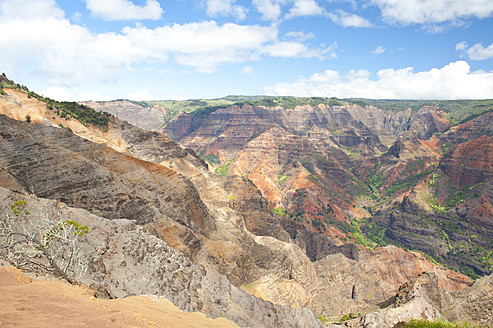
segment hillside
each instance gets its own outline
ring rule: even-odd
[[[185,147],[193,149],[220,175],[240,176],[251,180],[269,202],[269,209],[283,217],[278,219],[286,226],[293,220],[302,223],[308,230],[329,236],[339,245],[352,241],[366,248],[390,243],[422,252],[434,260],[466,273],[475,278],[493,272],[493,240],[490,234],[493,216],[491,209],[491,141],[493,100],[431,101],[403,101],[356,99],[273,97],[262,97],[258,99],[242,100],[231,106],[211,106],[206,100],[202,103],[205,107],[194,107],[184,101],[172,111],[182,110],[161,130]],[[261,231],[252,223],[249,229],[256,233]],[[143,120],[147,117],[141,109],[138,120]]]
[[[289,169],[299,173],[296,181],[300,183],[292,194],[292,209],[266,194],[253,178],[230,173],[234,160],[218,175],[192,150],[183,148],[162,133],[143,130],[108,114],[105,126],[81,118],[98,113],[72,103],[65,106],[78,110],[62,117],[60,104],[12,85],[4,88],[0,99],[0,206],[5,209],[3,221],[10,215],[9,207],[22,198],[34,229],[47,218],[67,218],[88,229],[82,248],[87,269],[78,279],[84,284],[100,286],[113,297],[123,297],[150,294],[164,297],[183,311],[201,312],[212,318],[224,317],[242,327],[320,327],[322,323],[316,317],[333,317],[335,322],[350,312],[360,316],[382,308],[398,291],[402,284],[427,272],[435,273],[437,287],[450,291],[462,290],[473,283],[468,277],[428,261],[423,255],[390,245],[365,249],[363,232],[371,208],[350,204],[354,191],[336,190],[338,198],[325,198],[318,190],[328,191],[307,172],[306,164],[326,165],[311,151],[329,146],[313,137],[306,139],[303,130],[288,134],[267,119],[273,117],[289,126],[297,127],[300,119],[316,123],[317,112],[308,117],[294,110],[294,116],[284,116],[281,108],[274,113],[260,112],[263,120],[259,120],[258,108],[250,105],[229,107],[204,114],[197,128],[199,140],[221,121],[228,120],[232,135],[210,139],[218,145],[223,138],[226,151],[209,145],[202,155],[217,149],[220,162],[231,160],[225,154],[240,145],[271,138],[266,132],[277,129],[285,144],[301,150],[299,158],[286,153],[287,159],[294,159]],[[357,227],[362,230],[345,232],[335,224],[324,234],[302,214],[289,218],[294,209],[307,209],[307,203],[319,206],[321,201],[335,209],[329,215],[343,227]],[[368,141],[360,148],[369,152],[382,148],[380,138],[342,111],[327,109],[324,115],[344,118],[344,126],[352,127]],[[370,187],[352,183],[352,171],[364,170],[365,166],[350,171],[344,163],[354,159],[340,147],[336,164],[331,167],[335,182],[369,191]],[[475,138],[476,128],[466,133],[450,127],[450,139],[463,140]],[[364,138],[342,135],[326,141],[338,145]],[[351,213],[358,213],[358,226],[339,213],[349,213],[344,204],[353,209]],[[259,135],[251,140],[243,137],[251,132],[251,121],[256,122]],[[269,144],[264,141],[265,153],[259,159],[269,159]],[[292,177],[287,174],[282,186],[290,186]],[[271,210],[284,206],[284,217]],[[245,113],[240,119],[234,116],[243,109]],[[263,167],[268,168],[267,162],[258,168],[259,177]],[[443,126],[438,118],[434,128]],[[282,180],[274,170],[276,181]],[[357,246],[348,239],[358,241]]]

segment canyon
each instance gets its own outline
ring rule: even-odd
[[[0,195],[2,209],[23,198],[34,221],[46,213],[76,221],[89,228],[83,246],[89,268],[79,279],[83,284],[104,290],[106,297],[122,298],[150,294],[167,299],[182,311],[202,313],[212,318],[224,317],[241,327],[322,327],[322,317],[336,322],[349,312],[358,317],[343,324],[364,326],[369,322],[386,322],[379,327],[393,327],[388,301],[402,294],[403,284],[426,279],[453,305],[492,284],[485,278],[476,280],[430,261],[432,255],[474,277],[491,275],[491,176],[491,109],[461,124],[453,124],[445,112],[427,105],[416,111],[387,112],[376,107],[341,102],[304,105],[287,108],[247,103],[205,110],[199,114],[179,113],[167,122],[157,121],[163,110],[153,106],[153,111],[131,102],[91,103],[97,109],[112,113],[112,106],[132,106],[133,114],[124,121],[108,114],[102,125],[85,123],[64,111],[64,107],[20,89],[4,86],[0,101]],[[491,324],[491,301],[483,296],[481,301],[463,311],[473,323]],[[440,307],[429,301],[430,319],[445,315]],[[394,306],[402,309],[406,301]],[[88,106],[77,110],[89,112]]]

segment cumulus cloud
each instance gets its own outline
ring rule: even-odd
[[[464,41],[461,42],[457,44],[456,45],[456,51],[465,50],[468,46],[468,44]]]
[[[333,44],[325,48],[321,49],[311,49],[304,44],[300,42],[290,41],[277,41],[267,45],[262,49],[262,53],[268,54],[268,55],[273,57],[288,58],[316,58],[323,59],[332,58],[337,58],[337,55],[335,51],[337,48],[337,43],[333,43]]]
[[[283,0],[253,0],[252,3],[257,10],[258,11],[262,14],[262,18],[265,20],[274,20],[272,21],[278,20],[281,15],[281,4],[285,3],[287,1]]]
[[[338,10],[334,13],[329,13],[328,15],[331,20],[335,23],[344,27],[369,27],[372,25],[371,24],[368,20],[357,15],[348,13],[342,10]]]
[[[88,10],[90,10],[92,15],[111,21],[120,20],[143,20],[147,19],[156,20],[160,19],[163,11],[158,1],[154,0],[146,0],[145,6],[138,6],[128,0],[85,0]]]
[[[315,0],[295,0],[292,8],[291,8],[286,16],[286,18],[291,18],[299,16],[311,16],[322,15],[324,14],[324,10],[319,6]]]
[[[18,0],[14,1],[10,0],[5,0],[0,2],[0,15],[11,20],[18,19],[28,20],[31,19],[37,19],[50,17],[59,18],[63,18],[65,14],[64,11],[59,8],[54,0]]]
[[[484,47],[482,43],[478,43],[470,47],[464,40],[456,45],[456,50],[466,54],[472,60],[480,61],[481,60],[485,60],[493,58],[493,43],[486,47]]]
[[[59,86],[50,86],[43,92],[41,92],[42,95],[60,101],[88,101],[92,100],[97,101],[109,101],[115,99],[114,97],[104,96],[97,92],[83,92],[76,95],[66,90],[66,88]]]
[[[216,15],[228,16],[230,15],[235,17],[236,19],[241,20],[245,19],[247,13],[247,9],[243,6],[235,5],[236,0],[206,0],[207,14],[210,16],[218,16]]]
[[[493,58],[493,43],[485,48],[481,43],[479,43],[470,47],[467,51],[467,53],[470,59],[475,60],[484,60]]]
[[[382,54],[387,50],[382,46],[378,46],[377,48],[369,52],[372,53],[370,54],[377,55]]]
[[[174,58],[179,64],[192,66],[203,72],[212,72],[217,65],[242,62],[259,57],[258,50],[277,39],[277,28],[270,26],[266,27],[260,26],[246,26],[230,23],[220,26],[216,22],[212,22],[191,23],[182,25],[178,24],[151,29],[144,27],[124,28],[123,32],[125,39],[138,49],[144,49],[147,56],[157,59],[164,60],[168,55],[173,54]]]
[[[314,33],[310,32],[305,34],[303,31],[293,31],[292,32],[288,32],[285,36],[294,40],[301,42],[311,39],[315,37]]]
[[[251,75],[254,71],[254,70],[251,66],[247,66],[243,68],[242,73],[246,75]]]
[[[373,4],[379,7],[382,13],[384,20],[391,23],[398,23],[406,25],[415,24],[435,24],[439,23],[452,22],[471,17],[484,18],[493,15],[493,1],[489,0],[423,0],[419,1],[397,0],[371,0]]]
[[[412,67],[396,70],[391,68],[378,71],[375,80],[371,79],[371,72],[365,70],[351,71],[345,75],[333,70],[327,70],[322,73],[317,73],[307,78],[303,78],[293,83],[282,83],[266,88],[266,93],[275,95],[340,97],[341,98],[356,97],[390,99],[473,99],[490,98],[493,93],[493,73],[483,72],[471,72],[469,64],[464,61],[457,61],[440,68],[434,68],[428,71],[414,72]]]
[[[125,98],[131,100],[139,101],[144,100],[153,100],[157,99],[153,96],[151,94],[148,89],[143,89],[145,90],[142,90],[134,92],[130,92]]]
[[[153,28],[147,28],[141,25],[123,28],[120,32],[94,33],[83,26],[72,23],[63,17],[63,12],[50,0],[30,0],[30,5],[38,9],[43,15],[26,19],[16,18],[25,14],[23,8],[17,7],[18,16],[12,4],[22,0],[5,0],[1,2],[0,30],[10,32],[0,34],[0,71],[11,72],[15,69],[27,74],[35,72],[54,85],[75,85],[85,79],[94,79],[105,82],[114,80],[122,71],[131,69],[133,65],[144,63],[159,63],[174,61],[182,65],[190,66],[201,72],[212,72],[220,65],[236,63],[259,59],[263,56],[286,57],[302,57],[333,58],[335,54],[333,46],[321,49],[313,49],[298,41],[279,41],[277,26],[242,25],[231,23],[220,25],[213,21],[170,25]]]
[[[281,18],[283,7],[290,8],[284,18],[289,19],[294,17],[303,16],[309,16],[324,15],[325,13],[324,9],[314,0],[252,0],[253,6],[261,13],[264,20],[268,20],[277,21]]]

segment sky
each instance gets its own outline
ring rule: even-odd
[[[261,95],[314,96],[347,98],[356,97],[382,99],[493,99],[493,0],[154,0],[0,0],[0,72],[5,72],[8,77],[38,93],[59,100],[104,100],[123,99],[140,100],[217,98],[228,95]]]

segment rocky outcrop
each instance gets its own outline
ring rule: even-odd
[[[1,208],[20,198],[26,199],[31,218],[35,221],[37,216],[48,215],[58,215],[66,220],[75,220],[82,225],[87,225],[89,229],[83,247],[83,251],[89,260],[89,269],[79,280],[88,285],[100,285],[107,286],[113,296],[120,297],[149,294],[164,296],[183,311],[199,311],[213,317],[225,317],[235,322],[242,327],[321,327],[320,323],[309,309],[293,309],[263,301],[231,285],[227,279],[212,269],[207,269],[191,262],[189,258],[160,239],[150,234],[134,221],[122,219],[109,220],[91,214],[84,210],[69,207],[56,201],[39,199],[33,196],[28,197],[10,192],[0,187]]]
[[[480,183],[490,183],[493,179],[493,137],[484,135],[476,139],[462,143],[453,148],[441,162],[440,167],[447,176],[460,188],[473,185]]]
[[[107,112],[124,121],[130,122],[132,124],[148,130],[155,130],[161,127],[166,120],[167,110],[159,105],[155,105],[151,107],[143,107],[127,100],[114,100],[116,101],[102,102],[91,101],[85,102],[79,102],[96,110],[102,112]]]
[[[493,276],[484,277],[476,281],[473,286],[457,292],[448,292],[438,288],[438,281],[435,275],[427,273],[404,284],[400,287],[399,291],[392,299],[392,304],[383,309],[344,323],[345,327],[391,328],[399,322],[407,322],[413,319],[427,319],[431,320],[444,319],[451,322],[466,322],[483,326],[491,326],[493,322]]]

